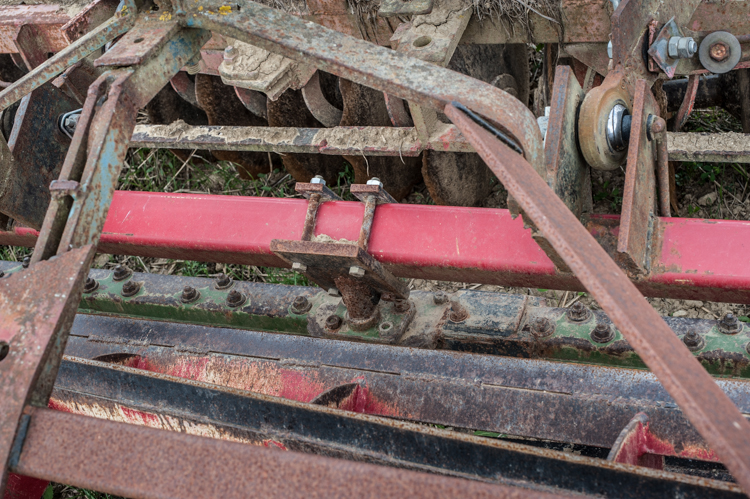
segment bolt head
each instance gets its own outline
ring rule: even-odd
[[[137,283],[131,280],[124,283],[122,287],[122,296],[129,297],[137,294],[140,289],[140,284]]]
[[[351,266],[349,270],[349,274],[354,277],[360,278],[365,276],[365,271],[366,270],[361,267],[357,266]]]
[[[577,302],[568,309],[566,314],[568,319],[573,322],[584,322],[591,318],[592,314],[590,310],[581,303]]]
[[[338,289],[334,287],[330,288],[329,288],[327,292],[330,296],[336,297],[340,296],[340,293]]]
[[[215,287],[218,289],[225,289],[231,286],[233,282],[232,278],[222,273],[217,277]]]
[[[132,273],[128,267],[121,265],[117,265],[113,273],[113,279],[116,281],[121,281],[127,279]]]
[[[722,42],[718,42],[710,46],[709,50],[709,54],[712,59],[718,62],[725,60],[729,55],[729,48],[726,44]]]
[[[297,272],[304,272],[307,270],[307,266],[301,263],[295,262],[294,262],[291,269]]]
[[[238,307],[243,304],[244,304],[246,300],[244,295],[240,292],[236,290],[231,290],[228,294],[226,300],[227,304],[231,307]]]
[[[591,333],[591,337],[595,342],[600,343],[606,343],[612,340],[615,336],[614,332],[609,324],[602,323],[598,323],[594,329]]]
[[[705,345],[705,341],[702,336],[698,334],[695,330],[690,330],[684,335],[683,340],[684,344],[692,351],[696,351],[701,349]]]
[[[182,293],[181,300],[182,302],[187,303],[194,301],[199,297],[199,292],[194,288],[190,286],[185,286]]]
[[[227,46],[224,50],[224,60],[232,60],[237,54],[237,48],[231,45]]]
[[[397,313],[403,313],[407,312],[410,308],[411,307],[410,303],[408,299],[405,300],[401,299],[396,299],[394,302],[394,308]]]
[[[326,181],[325,180],[322,176],[318,175],[317,175],[311,179],[310,183],[315,184],[319,184],[326,185]]]
[[[555,330],[555,326],[553,322],[548,318],[544,317],[536,317],[531,323],[531,331],[532,335],[538,338],[541,338],[549,336],[553,334]]]
[[[378,186],[382,188],[383,187],[383,183],[376,177],[374,177],[372,178],[365,183],[368,185],[373,185]]]
[[[735,315],[731,313],[726,313],[719,322],[719,329],[722,333],[727,334],[735,334],[741,331],[743,327],[739,320]]]
[[[305,296],[299,295],[295,297],[292,306],[292,312],[296,314],[302,314],[310,310],[312,306],[308,299]]]
[[[327,329],[332,330],[336,330],[340,328],[343,322],[341,317],[337,315],[331,315],[327,317],[325,324]]]
[[[84,289],[84,293],[90,293],[96,290],[99,286],[98,282],[94,279],[90,277],[87,277],[85,282]]]
[[[437,305],[441,305],[447,302],[448,301],[448,297],[446,293],[442,291],[437,291],[433,296],[433,302]]]

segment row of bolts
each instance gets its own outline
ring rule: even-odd
[[[543,338],[552,335],[555,329],[555,324],[547,317],[537,317],[531,323],[531,333],[538,338]],[[737,334],[743,330],[743,326],[737,317],[731,313],[726,313],[718,323],[718,328],[721,333],[729,335]],[[611,325],[603,322],[598,322],[590,335],[593,341],[597,343],[607,343],[615,338],[615,333]],[[570,322],[581,323],[588,321],[592,315],[591,311],[578,301],[567,310],[566,317]],[[684,336],[682,340],[691,351],[701,350],[705,344],[704,338],[694,330],[690,329]],[[750,342],[747,347],[750,354]]]
[[[538,317],[531,322],[531,333],[539,339],[554,334],[555,324],[547,317]],[[744,327],[733,313],[726,313],[719,322],[719,332],[730,335],[739,333]],[[579,324],[588,320],[592,314],[590,310],[578,301],[567,310],[566,316],[569,321]],[[615,333],[608,323],[598,322],[591,333],[591,338],[598,343],[606,343],[614,339]],[[690,350],[700,350],[706,341],[694,330],[690,330],[683,336],[683,341]],[[304,314],[313,306],[305,296],[298,295],[293,302],[292,311],[297,314]],[[227,305],[234,308],[238,307],[246,302],[246,297],[238,290],[230,290],[226,299]],[[200,292],[191,286],[185,286],[181,298],[182,303],[189,303],[197,300],[200,296]],[[118,264],[113,273],[113,281],[122,281],[132,276],[132,271],[124,266]],[[123,296],[134,296],[140,289],[140,284],[134,281],[126,281],[121,288]],[[460,322],[466,318],[465,313],[459,305],[453,303],[449,319],[453,322]],[[222,273],[216,280],[216,289],[228,289],[233,283],[232,278]],[[333,330],[338,329],[342,324],[342,317],[332,314],[326,320],[326,328]],[[98,281],[88,276],[84,286],[84,293],[90,293],[98,289]],[[433,295],[433,300],[436,305],[443,304],[449,300],[445,292],[439,291]],[[394,306],[397,312],[405,312],[409,308],[407,300],[397,300]],[[23,268],[28,268],[30,259],[27,255],[22,262]],[[0,271],[0,279],[5,274]]]

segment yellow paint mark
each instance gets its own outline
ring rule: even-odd
[[[198,11],[202,11],[203,10],[203,6],[199,6],[198,9]]]
[[[227,15],[231,14],[231,6],[221,6],[219,9],[219,13],[222,15]]]
[[[172,16],[170,12],[163,12],[159,18],[160,21],[170,21],[172,17]]]

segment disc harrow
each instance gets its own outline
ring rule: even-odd
[[[454,497],[741,497],[750,493],[750,327],[732,312],[711,320],[660,316],[643,296],[750,304],[750,226],[746,221],[676,218],[679,162],[750,164],[750,2],[562,0],[266,0],[262,1],[112,0],[42,2],[31,5],[10,0],[0,5],[0,244],[34,248],[24,264],[0,261],[0,491],[4,498],[39,498],[51,481],[128,497],[373,496]],[[243,181],[281,170],[295,180],[296,199],[116,190],[130,148],[166,149],[208,171],[226,161]],[[110,270],[92,268],[96,253],[293,269],[311,285],[297,286],[240,281],[224,274],[209,278],[138,273],[122,265]],[[412,289],[409,278],[587,292],[601,308],[519,294],[462,290],[452,292]],[[722,108],[741,123],[743,133],[683,132],[695,108]],[[623,178],[623,201],[610,214],[595,213],[592,177],[603,172]],[[507,208],[485,207],[497,181],[507,190]],[[424,189],[434,205],[406,204],[415,188]],[[348,174],[350,202],[334,186]]]

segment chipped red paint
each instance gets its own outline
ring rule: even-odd
[[[267,448],[277,448],[284,451],[288,451],[287,447],[283,444],[277,441],[270,439],[266,439],[268,440],[263,440],[263,445]]]
[[[132,424],[142,425],[154,428],[162,428],[163,426],[160,421],[158,415],[153,414],[133,409],[120,405],[118,406],[125,420],[126,421]]]

